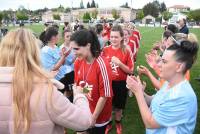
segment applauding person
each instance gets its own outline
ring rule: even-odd
[[[194,130],[196,122],[197,112],[197,99],[193,89],[190,84],[185,78],[185,73],[191,68],[197,57],[198,47],[197,43],[192,43],[188,41],[181,41],[179,44],[175,43],[166,49],[163,55],[159,64],[160,72],[160,77],[166,80],[166,81],[158,92],[154,96],[150,96],[144,93],[142,83],[141,85],[140,79],[133,76],[128,76],[127,81],[127,87],[135,94],[139,107],[142,118],[145,125],[147,134],[157,133],[162,134],[170,133],[183,134],[192,134]],[[149,110],[148,104],[150,104],[150,108]]]

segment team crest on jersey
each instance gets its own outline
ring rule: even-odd
[[[117,74],[118,72],[118,70],[117,70],[119,66],[112,62],[110,62],[111,68],[112,68],[112,72]]]

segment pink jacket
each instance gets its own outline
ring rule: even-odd
[[[79,94],[74,97],[74,104],[70,103],[67,98],[58,91],[56,87],[53,91],[52,101],[54,108],[48,103],[47,104],[48,98],[47,94],[48,90],[47,83],[43,82],[35,82],[34,88],[33,92],[31,96],[30,103],[32,116],[32,120],[30,129],[28,134],[64,134],[64,128],[70,128],[77,131],[85,130],[90,127],[92,116],[89,107],[87,99],[83,94]],[[0,67],[0,134],[13,134],[13,119],[12,114],[13,116],[12,104],[11,87],[12,77],[12,73],[13,67]]]

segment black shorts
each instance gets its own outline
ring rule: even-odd
[[[99,127],[94,127],[87,130],[88,133],[91,134],[105,134],[106,127],[107,125]]]
[[[89,134],[105,134],[105,132],[107,124],[105,125],[100,127],[96,127],[90,128],[88,130],[84,130]],[[85,132],[83,131],[76,131],[79,132]]]
[[[64,86],[64,89],[58,91],[61,91],[64,95],[64,93],[66,90],[66,94],[67,98],[71,101],[69,102],[73,102],[73,94],[72,85],[74,82],[74,71],[71,72],[66,74],[65,75],[60,81],[59,79],[59,81],[64,84],[65,88]]]
[[[126,87],[126,81],[112,81],[112,87],[114,96],[113,98],[112,105],[113,103],[113,108],[121,109],[125,109],[125,106],[127,98],[128,89]]]

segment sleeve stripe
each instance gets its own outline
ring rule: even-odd
[[[100,68],[102,73],[103,79],[105,90],[105,96],[111,97],[109,96],[111,96],[110,93],[110,86],[108,76],[107,70],[104,62],[100,56],[97,61],[99,62]]]
[[[110,84],[107,71],[106,66],[102,58],[100,56],[97,60],[97,61],[99,64],[103,79],[105,94],[106,97],[111,97],[111,93],[110,90],[111,92],[110,85]]]

